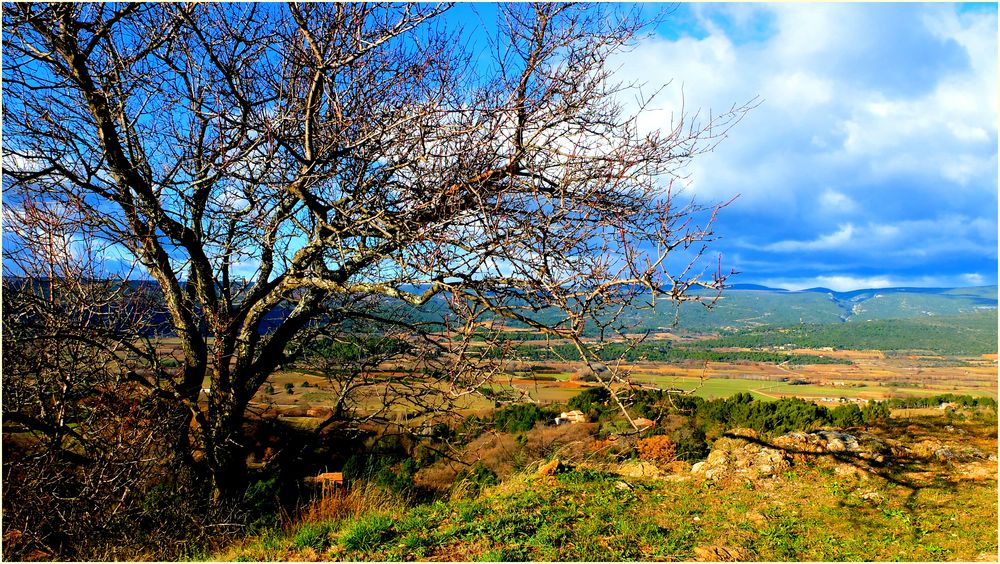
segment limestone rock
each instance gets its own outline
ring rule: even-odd
[[[739,437],[723,437],[716,441],[711,452],[706,461],[694,465],[691,470],[693,474],[702,474],[710,480],[717,480],[730,476],[757,478],[769,478],[791,467],[788,458],[781,450],[762,445]]]
[[[645,461],[631,460],[624,463],[619,466],[616,473],[625,477],[640,478],[660,478],[663,472],[655,465]]]

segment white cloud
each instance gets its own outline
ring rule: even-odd
[[[822,234],[813,239],[803,240],[792,239],[760,244],[742,240],[738,246],[750,249],[781,253],[811,252],[817,253],[822,251],[848,253],[857,258],[922,257],[946,256],[959,252],[971,252],[987,256],[996,256],[995,244],[990,239],[995,236],[995,228],[989,219],[958,215],[949,215],[926,220],[911,220],[889,223],[870,223],[859,225],[848,223],[838,225],[835,231]]]
[[[821,250],[840,249],[851,243],[855,230],[854,226],[848,223],[839,227],[837,231],[820,237],[814,240],[808,241],[801,241],[787,240],[769,244],[764,247],[765,250],[784,252],[815,251]]]
[[[961,278],[964,282],[970,286],[976,286],[985,285],[987,282],[984,276],[978,273],[966,273],[961,276]]]
[[[855,211],[858,207],[856,202],[851,198],[840,192],[831,189],[827,189],[820,195],[819,202],[824,211],[836,213],[849,213]]]
[[[865,180],[867,174],[893,175],[908,174],[963,183],[991,180],[995,187],[997,104],[995,18],[963,19],[949,7],[899,7],[898,14],[922,9],[931,15],[907,17],[895,24],[891,7],[837,4],[722,6],[736,22],[751,19],[748,9],[773,16],[774,35],[763,42],[737,45],[712,21],[712,9],[696,9],[709,35],[701,39],[686,36],[673,41],[653,37],[622,58],[620,76],[657,85],[673,80],[660,107],[663,111],[646,123],[665,123],[664,115],[710,108],[717,111],[760,95],[764,100],[714,153],[696,160],[691,166],[693,190],[713,200],[740,193],[746,208],[792,198],[816,179],[837,178],[846,184]],[[910,43],[968,58],[968,68],[952,67],[950,58],[937,63],[922,60],[923,53],[905,55],[901,50]],[[895,68],[903,63],[930,74],[925,81],[895,86],[913,69]],[[933,29],[909,29],[923,22],[935,22]],[[846,185],[839,190],[849,197],[855,189]],[[903,44],[887,55],[899,35]]]
[[[884,268],[891,274],[888,262],[906,266],[906,271],[949,272],[937,281],[952,280],[981,267],[959,265],[956,256],[978,261],[997,260],[997,18],[995,10],[963,13],[953,4],[891,5],[856,4],[698,4],[679,8],[691,11],[701,26],[697,38],[681,29],[679,39],[652,38],[621,59],[621,78],[659,85],[673,79],[659,104],[661,123],[671,112],[721,110],[759,95],[764,99],[712,153],[699,156],[689,166],[689,193],[704,202],[727,200],[737,194],[741,197],[720,215],[721,250],[743,260],[733,266],[747,275],[765,277],[777,272],[774,254],[803,253],[816,266],[802,278]],[[755,273],[751,267],[767,263],[776,267]],[[879,278],[860,277],[855,282]]]
[[[933,287],[942,288],[955,287],[960,284],[966,284],[971,286],[984,284],[984,276],[977,274],[966,274],[958,279],[952,277],[938,276],[902,276],[888,275],[858,276],[846,275],[824,275],[802,278],[774,278],[763,280],[762,284],[771,287],[796,291],[813,288],[825,288],[839,292],[863,289],[871,289],[895,287]]]

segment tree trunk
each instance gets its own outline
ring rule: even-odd
[[[249,474],[247,462],[248,449],[243,428],[245,406],[241,405],[228,406],[225,413],[220,413],[213,420],[210,440],[206,442],[207,454],[212,483],[213,499],[216,503],[229,504],[237,504],[241,502],[249,484]]]

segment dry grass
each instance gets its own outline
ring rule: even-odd
[[[659,435],[639,440],[636,446],[640,459],[660,463],[668,463],[673,461],[676,457],[676,446],[670,438],[664,435]]]
[[[569,461],[582,461],[585,456],[593,452],[597,424],[581,423],[554,427],[539,425],[525,433],[486,433],[472,441],[463,451],[458,461],[444,460],[421,470],[415,475],[415,483],[419,486],[441,491],[449,491],[460,470],[479,464],[491,470],[502,478],[510,476],[536,461],[554,457]]]
[[[300,523],[305,522],[332,521],[364,515],[376,511],[393,511],[402,510],[406,505],[404,500],[398,495],[386,489],[367,482],[360,482],[349,488],[343,488],[324,498],[318,499],[308,504],[300,510],[296,522]]]

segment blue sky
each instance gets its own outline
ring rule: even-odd
[[[839,290],[891,286],[964,286],[997,283],[997,4],[682,4],[633,51],[615,62],[622,77],[656,86],[672,80],[654,111],[642,117],[647,128],[664,126],[684,95],[687,110],[718,111],[760,95],[762,101],[714,152],[696,159],[688,169],[687,193],[704,203],[739,198],[718,217],[717,232],[724,237],[713,248],[722,253],[723,265],[741,271],[734,283],[757,283],[794,289],[823,286]]]
[[[740,271],[731,283],[753,283],[795,289],[823,286],[837,290],[892,286],[968,286],[998,283],[997,4],[828,4],[684,3],[675,5],[662,24],[632,50],[610,62],[622,80],[647,85],[646,93],[669,83],[640,122],[645,129],[666,128],[684,100],[686,113],[720,111],[756,98],[761,101],[713,152],[698,156],[686,170],[686,194],[705,204],[738,198],[719,215],[715,231],[722,237],[711,249],[722,256],[723,271]],[[458,4],[443,20],[448,25],[461,26],[472,46],[487,47],[483,32],[497,20],[494,4]],[[652,13],[671,5],[640,4],[638,9]]]

